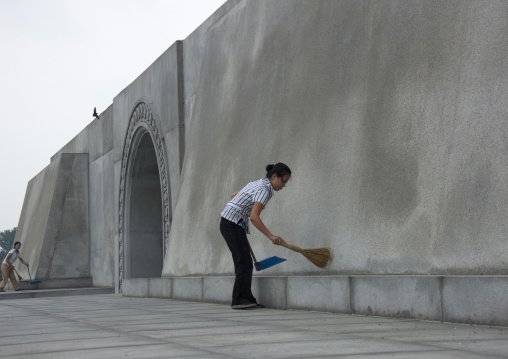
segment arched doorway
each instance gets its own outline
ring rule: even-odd
[[[132,113],[124,144],[121,169],[119,201],[118,254],[118,292],[122,292],[122,279],[157,277],[161,276],[165,254],[168,246],[171,217],[170,194],[164,142],[156,119],[150,105],[144,102],[139,102]]]
[[[128,278],[139,278],[160,277],[162,272],[163,258],[163,232],[161,186],[156,154],[153,142],[148,132],[143,132],[135,153],[130,182],[129,219],[127,228],[129,232],[125,255],[128,264],[126,274]]]

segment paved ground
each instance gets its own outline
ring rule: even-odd
[[[508,358],[508,328],[499,328],[407,320],[332,314],[328,313],[267,309],[233,310],[224,305],[149,298],[130,298],[111,294],[20,299],[0,300],[0,358],[211,358],[412,358]]]

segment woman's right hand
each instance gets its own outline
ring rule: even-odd
[[[273,235],[269,237],[273,244],[278,245],[279,245],[283,242],[285,241],[279,236],[278,236]]]

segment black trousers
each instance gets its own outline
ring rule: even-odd
[[[253,264],[249,249],[249,246],[246,234],[244,229],[238,225],[226,219],[221,218],[220,226],[220,230],[232,254],[235,270],[235,281],[232,296],[232,305],[236,305],[246,301],[257,303],[251,291]]]

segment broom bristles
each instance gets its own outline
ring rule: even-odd
[[[18,280],[20,280],[21,282],[22,278],[16,270],[14,269],[15,272],[18,278]]]
[[[332,258],[332,253],[330,248],[321,248],[303,249],[297,246],[290,244],[286,242],[282,242],[281,245],[289,249],[302,254],[311,262],[315,265],[320,268],[325,268],[329,262]]]

